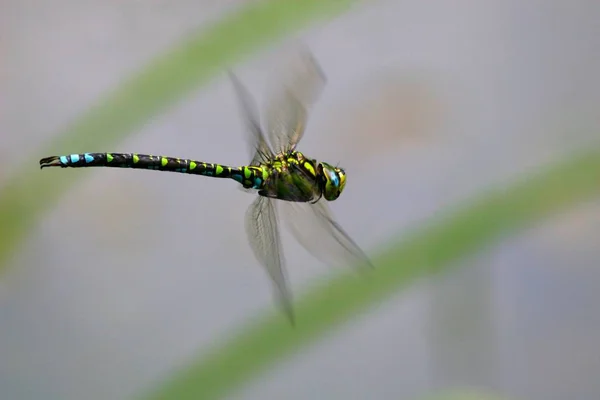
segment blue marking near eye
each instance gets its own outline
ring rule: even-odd
[[[76,163],[78,162],[80,158],[78,154],[71,154],[71,161],[72,163]]]
[[[329,173],[330,179],[334,185],[335,187],[339,186],[339,179],[335,172],[331,172]]]
[[[86,163],[92,163],[90,162],[94,161],[94,159],[89,153],[85,153],[84,156]]]
[[[232,178],[240,183],[242,183],[243,178],[242,177],[241,175],[235,174],[236,175],[232,175]]]
[[[261,178],[257,177],[256,176],[254,180],[254,184],[253,188],[257,189],[261,187],[262,182]]]
[[[67,165],[68,164],[68,160],[66,156],[61,156],[60,158],[60,162],[64,165]]]

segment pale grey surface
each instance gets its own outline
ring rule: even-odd
[[[347,190],[332,208],[344,227],[366,249],[433,216],[442,208],[494,184],[506,182],[596,138],[600,99],[597,2],[459,2],[432,5],[388,0],[358,5],[348,14],[302,33],[328,76],[328,86],[313,115],[301,149],[312,156],[340,162],[349,173]],[[57,173],[85,177],[40,224],[0,283],[0,382],[3,399],[123,399],[140,390],[262,309],[272,307],[269,281],[252,257],[243,231],[243,215],[252,198],[229,182],[172,174],[107,169],[103,170],[43,170],[49,180]],[[340,399],[403,398],[454,385],[482,385],[526,399],[592,399],[600,394],[597,338],[600,324],[592,306],[598,303],[598,201],[469,260],[459,272],[416,285],[294,356],[234,398]],[[24,157],[138,65],[198,25],[224,12],[215,2],[156,2],[142,8],[139,2],[62,2],[63,9],[43,3],[11,1],[0,22],[9,31],[3,81],[9,100],[3,102],[0,143],[3,168]],[[149,124],[114,149],[88,149],[158,153],[232,164],[246,163],[248,158],[231,86],[223,77]],[[286,234],[285,243],[295,294],[306,281],[324,276],[329,269],[312,260]],[[267,76],[284,50],[280,45],[235,70],[254,93],[263,95]],[[396,115],[416,101],[409,92],[382,103],[375,99],[407,81],[429,94],[414,126]],[[449,332],[453,325],[443,314],[461,320],[464,331]],[[584,220],[566,234],[556,228]]]

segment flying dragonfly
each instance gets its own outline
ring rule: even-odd
[[[338,199],[346,185],[346,172],[340,167],[308,157],[295,149],[305,133],[309,111],[320,95],[326,83],[325,75],[310,51],[303,48],[296,60],[284,69],[288,74],[269,97],[265,109],[265,129],[261,125],[255,102],[247,89],[233,72],[227,71],[239,104],[239,109],[246,128],[250,146],[250,164],[237,167],[180,158],[133,153],[86,153],[47,157],[40,160],[40,168],[51,167],[109,167],[141,169],[174,172],[212,177],[233,179],[242,185],[242,189],[258,195],[246,212],[245,223],[246,233],[255,257],[266,270],[273,282],[277,301],[293,325],[295,320],[291,294],[288,285],[281,242],[278,206],[284,209],[284,216],[293,235],[303,247],[317,258],[324,260],[333,255],[336,261],[341,257],[358,266],[372,268],[371,262],[361,249],[333,218],[327,203]]]

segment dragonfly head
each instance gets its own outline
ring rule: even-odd
[[[321,190],[326,200],[331,201],[335,200],[339,197],[345,186],[346,182],[346,176],[345,172],[342,168],[336,167],[324,162],[318,162],[318,171],[321,178]]]

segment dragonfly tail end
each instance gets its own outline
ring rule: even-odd
[[[62,166],[62,163],[59,156],[53,156],[49,157],[43,158],[40,161],[40,169],[47,167]]]

